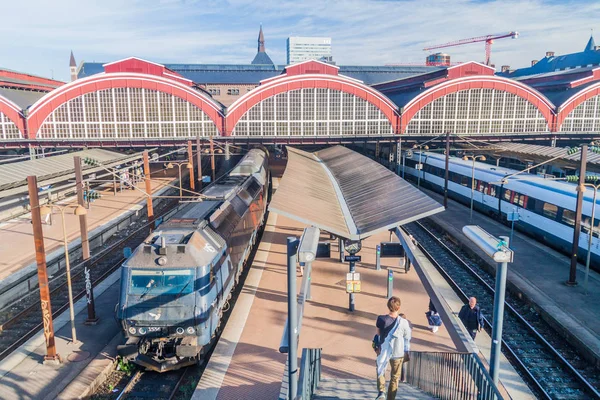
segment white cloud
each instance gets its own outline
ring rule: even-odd
[[[275,63],[285,63],[285,40],[289,35],[328,36],[333,37],[333,53],[338,64],[377,65],[400,62],[423,62],[426,53],[421,50],[424,46],[491,33],[519,30],[521,37],[516,40],[500,40],[493,45],[492,60],[496,65],[527,66],[531,59],[542,57],[546,50],[555,50],[557,54],[581,51],[589,35],[589,29],[597,26],[600,15],[600,2],[590,1],[497,0],[493,1],[455,0],[451,2],[434,0],[381,1],[363,0],[330,1],[326,0],[285,1],[281,0],[254,0],[142,1],[107,0],[100,2],[66,0],[17,2],[13,0],[2,6],[3,23],[0,27],[1,66],[48,76],[52,68],[56,78],[68,79],[68,50],[73,49],[77,59],[109,61],[132,55],[159,62],[247,63],[254,57],[259,22],[263,23],[268,51]],[[484,43],[477,43],[445,49],[455,61],[482,60],[484,56]]]

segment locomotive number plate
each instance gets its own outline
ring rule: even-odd
[[[161,327],[148,327],[148,332],[157,332],[161,331]]]

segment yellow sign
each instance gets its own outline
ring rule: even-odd
[[[361,286],[360,273],[347,273],[346,290],[347,293],[359,293],[361,290]]]

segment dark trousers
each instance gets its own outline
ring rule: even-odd
[[[477,329],[470,329],[468,330],[470,335],[471,335],[471,336],[474,341],[477,334]]]

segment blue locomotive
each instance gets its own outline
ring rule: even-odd
[[[228,174],[216,181],[202,192],[203,198],[196,202],[184,203],[138,246],[122,266],[120,295],[116,316],[127,339],[126,343],[118,347],[118,354],[124,358],[148,369],[163,372],[194,364],[200,360],[214,338],[222,320],[222,315],[236,285],[265,218],[270,182],[267,152],[260,149],[251,149]]]

